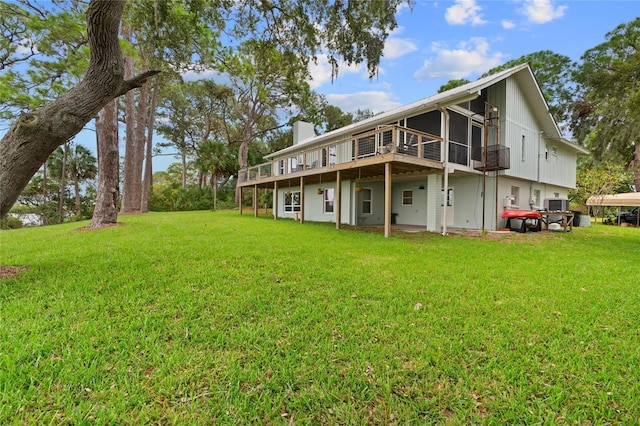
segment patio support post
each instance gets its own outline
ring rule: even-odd
[[[384,220],[384,235],[387,239],[391,234],[391,189],[392,185],[391,178],[392,168],[391,163],[387,162],[385,165],[384,197],[384,207],[385,211]]]
[[[241,216],[243,213],[242,205],[243,195],[243,188],[241,185],[239,192],[239,210]]]
[[[258,186],[256,185],[254,185],[253,192],[253,201],[254,213],[254,217],[258,217],[259,210],[258,193]]]
[[[341,223],[341,188],[342,184],[341,179],[341,172],[337,170],[336,175],[336,180],[335,203],[335,209],[336,229],[340,229]]]
[[[274,180],[273,197],[273,215],[275,221],[278,217],[278,182]]]
[[[300,224],[304,223],[305,209],[305,193],[304,178],[302,175],[300,178],[300,216],[299,220]]]

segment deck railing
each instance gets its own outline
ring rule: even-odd
[[[250,167],[239,172],[239,182],[244,183],[269,178],[273,176],[283,176],[317,168],[332,166],[379,155],[392,154],[399,154],[441,162],[443,138],[437,136],[411,129],[395,126],[385,126],[378,129],[355,135],[343,141],[330,143],[304,151],[293,153],[285,158],[281,158],[270,162]]]

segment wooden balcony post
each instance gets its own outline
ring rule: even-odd
[[[278,216],[278,200],[279,196],[278,191],[278,182],[274,180],[273,197],[273,214],[274,220],[277,220]]]
[[[391,150],[392,154],[397,152],[397,147],[401,130],[400,129],[399,127],[394,127],[395,131],[392,132],[392,143]]]
[[[241,216],[243,213],[242,205],[243,195],[243,188],[244,187],[240,186],[239,193],[239,211]]]
[[[421,135],[416,135],[418,143],[417,152],[417,157],[419,158],[423,158],[423,151],[424,147]]]
[[[341,179],[341,172],[338,170],[336,173],[336,187],[334,203],[335,213],[336,225],[336,229],[340,229],[341,223],[341,188],[342,184]]]
[[[385,212],[384,221],[384,235],[386,239],[391,235],[391,203],[392,199],[391,194],[392,180],[391,176],[392,168],[391,163],[387,162],[385,165],[384,197],[384,208]]]
[[[358,159],[359,151],[359,142],[357,138],[353,138],[355,139],[352,139],[354,146],[354,160],[356,160]]]
[[[258,186],[256,185],[254,185],[253,191],[254,217],[258,217],[259,208],[258,195]]]

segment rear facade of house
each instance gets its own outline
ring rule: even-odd
[[[364,226],[383,225],[387,236],[393,224],[419,226],[428,231],[445,233],[450,228],[494,230],[505,226],[501,214],[505,208],[542,209],[544,198],[567,197],[568,190],[575,187],[577,154],[586,150],[562,138],[528,64],[519,66],[319,136],[314,135],[311,123],[294,123],[294,145],[268,156],[269,162],[240,171],[239,184],[243,190],[273,191],[273,218],[292,218],[302,221],[313,221]]]

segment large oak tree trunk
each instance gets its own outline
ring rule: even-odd
[[[96,120],[96,129],[98,144],[98,189],[96,202],[92,220],[89,227],[94,229],[117,223],[119,188],[119,159],[117,101],[114,99],[107,104],[99,114]]]
[[[83,80],[67,93],[56,100],[16,119],[0,143],[0,218],[5,216],[29,181],[53,151],[77,134],[109,101],[126,93],[133,88],[139,87],[150,77],[159,71],[150,71],[128,80],[124,80],[122,54],[118,38],[118,31],[125,2],[124,0],[92,0],[87,10],[87,24],[89,45],[91,54],[88,70]]]

